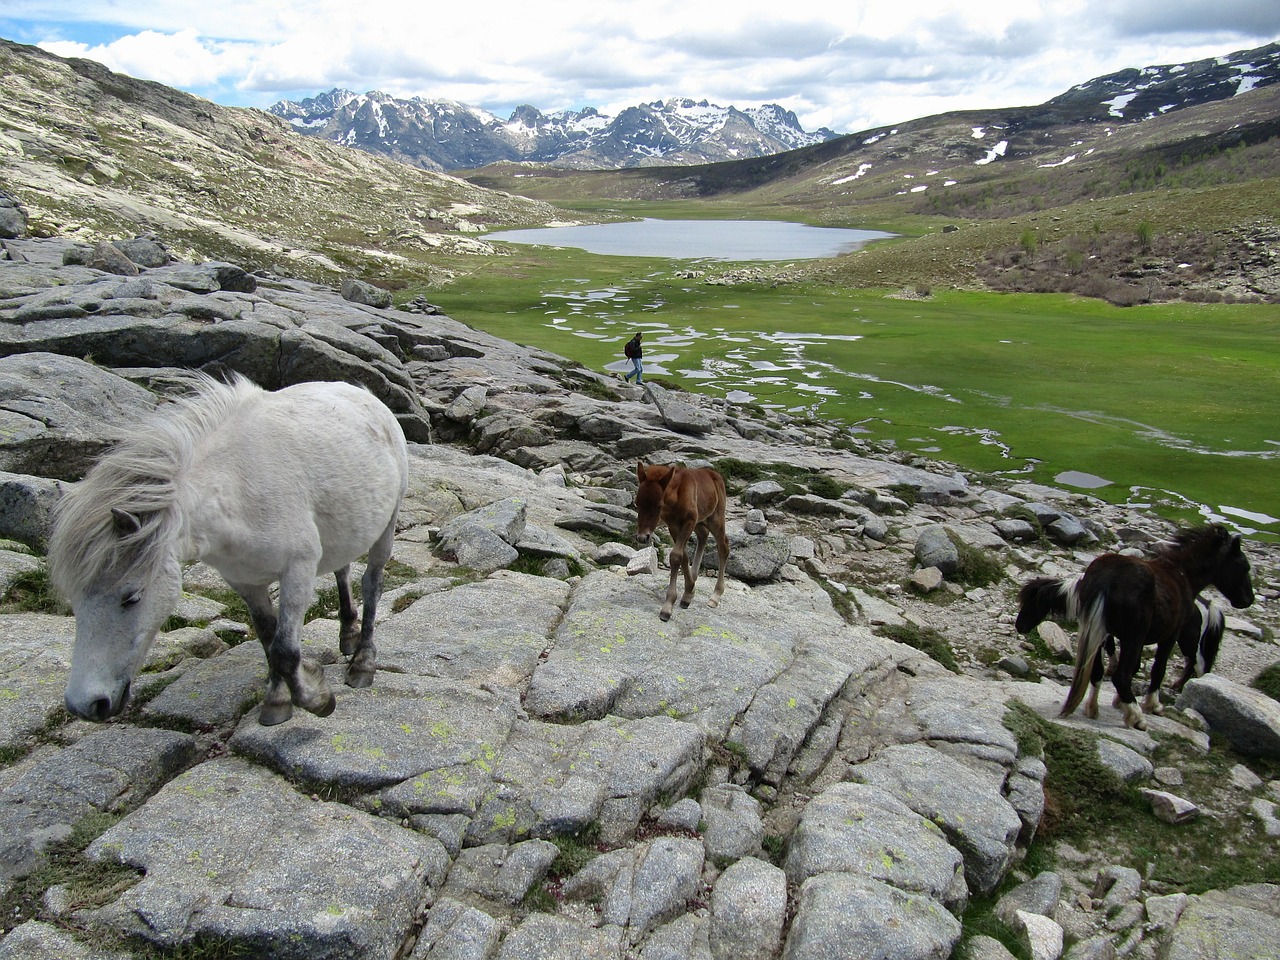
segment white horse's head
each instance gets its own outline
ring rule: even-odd
[[[125,569],[109,568],[68,596],[76,619],[76,639],[64,704],[72,714],[85,720],[104,721],[118,714],[128,702],[132,682],[160,628],[175,609],[181,594],[181,568],[175,556],[169,555],[149,563],[128,565]],[[122,537],[138,531],[138,518],[123,511],[114,511],[114,524]]]

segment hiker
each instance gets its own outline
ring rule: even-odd
[[[637,331],[633,338],[624,345],[624,355],[633,362],[633,370],[625,375],[624,379],[629,382],[634,373],[636,383],[640,384],[642,380],[642,359],[643,353],[641,345],[642,333]]]

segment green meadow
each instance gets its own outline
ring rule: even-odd
[[[845,424],[855,436],[954,464],[967,471],[1052,483],[1067,470],[1109,481],[1086,492],[1116,502],[1152,503],[1165,514],[1188,522],[1219,515],[1262,536],[1280,536],[1280,308],[1279,306],[1166,304],[1119,308],[1101,301],[1058,295],[938,291],[922,299],[904,299],[899,291],[850,289],[822,283],[713,285],[676,275],[693,267],[717,275],[731,266],[591,255],[578,250],[510,246],[512,255],[493,259],[446,287],[423,291],[457,320],[504,338],[555,352],[602,372],[623,369],[621,347],[634,330],[644,330],[648,375],[684,389]]]

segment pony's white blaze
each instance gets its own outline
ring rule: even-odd
[[[351,654],[347,683],[360,687],[372,681],[376,659],[372,633],[383,569],[390,556],[396,519],[408,483],[408,458],[403,434],[393,414],[366,390],[343,383],[304,383],[270,394],[240,378],[228,385],[194,374],[195,394],[173,404],[163,415],[129,433],[56,507],[48,560],[54,585],[70,602],[77,621],[77,637],[66,694],[67,709],[85,719],[104,720],[121,711],[152,641],[181,598],[181,564],[199,560],[215,568],[245,598],[268,660],[272,683],[260,717],[265,724],[287,720],[293,703],[322,716],[333,710],[334,698],[317,666],[302,658],[297,633],[311,600],[316,573],[339,573],[343,652]],[[360,625],[346,586],[348,564],[367,553],[369,560],[363,584],[364,618]],[[268,587],[280,583],[279,608],[272,605]]]

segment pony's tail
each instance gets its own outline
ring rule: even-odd
[[[1099,595],[1081,615],[1073,677],[1070,689],[1059,715],[1065,717],[1073,713],[1083,698],[1091,680],[1091,666],[1108,636],[1105,621],[1105,595]]]
[[[1197,597],[1196,604],[1201,620],[1201,631],[1197,648],[1196,667],[1196,676],[1203,676],[1212,670],[1218,654],[1225,629],[1225,623],[1223,613],[1216,603]]]
[[[1037,577],[1025,584],[1019,592],[1020,607],[1015,623],[1017,633],[1025,634],[1050,617],[1072,622],[1078,619],[1079,601],[1078,585],[1080,578],[1067,579],[1043,577]]]

